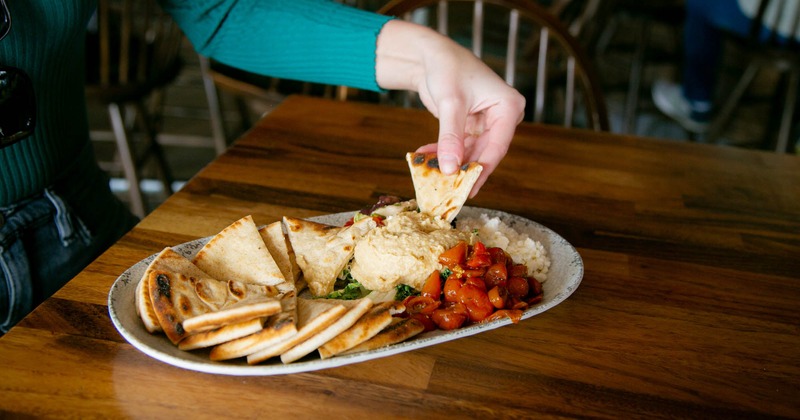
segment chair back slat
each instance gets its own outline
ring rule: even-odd
[[[505,80],[509,85],[514,86],[515,80],[517,56],[519,32],[519,11],[516,9],[512,9],[509,14],[509,23],[507,49],[506,48]]]
[[[131,48],[131,44],[133,28],[133,23],[131,18],[132,10],[132,5],[131,0],[124,0],[121,7],[120,18],[119,57],[119,67],[118,79],[120,83],[127,83],[129,80]]]
[[[107,92],[112,90],[138,89],[150,84],[156,84],[170,78],[179,65],[180,46],[183,40],[183,34],[172,19],[152,0],[99,0],[96,15],[96,30],[90,29],[87,35],[87,88],[93,92],[103,89]]]
[[[448,9],[448,2],[443,0],[438,2],[437,31],[444,35],[448,35],[448,18],[449,14]]]
[[[548,60],[549,32],[548,28],[544,27],[540,29],[538,58],[536,72],[536,84],[533,117],[533,122],[542,122],[544,114],[546,88],[547,78]]]
[[[441,33],[463,43],[492,68],[509,84],[531,98],[528,102],[528,120],[572,126],[581,118],[582,126],[600,130],[609,130],[608,116],[598,77],[583,48],[570,32],[570,28],[544,7],[531,0],[391,0],[378,12],[390,15],[411,18],[414,22],[436,28]],[[588,10],[582,11],[581,19],[595,14],[600,0],[587,0]],[[552,7],[564,11],[571,0],[557,0]],[[404,106],[410,105],[409,95],[398,92],[396,96]],[[579,31],[586,22],[578,22],[572,30]],[[459,7],[459,4],[467,4],[472,7]]]
[[[484,20],[484,5],[482,0],[474,0],[473,14],[472,43],[473,52],[477,57],[482,58],[483,56],[483,42]]]

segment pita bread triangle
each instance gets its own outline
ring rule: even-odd
[[[304,279],[312,293],[316,296],[324,296],[333,291],[335,281],[353,254],[356,240],[372,227],[378,225],[370,218],[366,218],[348,227],[341,227],[328,225],[302,219],[284,217],[283,221],[286,226],[290,243],[295,252],[298,265],[302,271]]]
[[[227,291],[229,283],[213,279],[187,259],[170,248],[165,248],[151,264],[147,272],[147,277],[142,279],[147,287],[154,313],[162,329],[169,339],[175,344],[188,335],[181,324],[185,319],[211,312],[225,306],[229,299]]]
[[[297,333],[286,340],[249,355],[247,357],[248,364],[256,364],[282,354],[297,345],[307,340],[321,331],[345,314],[347,310],[345,306],[335,301],[330,302],[325,299],[311,299],[297,298],[298,323],[297,321],[298,330]]]
[[[404,341],[424,331],[424,325],[419,321],[413,318],[393,318],[391,324],[369,340],[363,342],[356,346],[345,351],[339,354],[349,354],[377,349]]]
[[[184,330],[189,334],[217,329],[227,325],[240,323],[254,319],[270,316],[281,312],[281,304],[278,299],[264,296],[258,296],[248,299],[239,301],[226,306],[222,309],[195,316],[184,320],[183,325]]]
[[[252,217],[248,215],[230,225],[213,237],[209,241],[196,255],[193,260],[196,265],[213,277],[222,280],[235,280],[245,283],[271,286],[275,286],[285,282],[284,277],[260,235]]]
[[[406,157],[414,185],[417,203],[421,212],[440,217],[451,223],[461,209],[468,198],[469,194],[482,171],[483,167],[477,162],[472,162],[465,164],[454,174],[446,175],[440,171],[437,157],[435,153],[407,153]]]
[[[295,283],[299,277],[300,271],[296,261],[295,255],[287,238],[284,234],[281,221],[277,221],[258,229],[259,233],[267,247],[269,252],[278,266],[286,281]]]
[[[214,345],[226,342],[255,333],[263,329],[265,318],[256,318],[245,321],[229,324],[216,329],[191,335],[185,338],[178,343],[178,348],[182,350],[191,350],[214,346]]]
[[[305,341],[292,348],[280,356],[283,363],[290,363],[299,359],[311,353],[316,350],[321,346],[351,327],[365,314],[372,308],[373,302],[369,299],[364,298],[355,300],[330,300],[333,302],[338,302],[347,308],[347,312],[342,316],[330,325]]]
[[[381,303],[377,303],[352,326],[318,348],[321,359],[324,359],[332,357],[358,345],[368,340],[376,335],[391,324],[393,314],[401,312],[404,308],[401,302],[385,302]]]
[[[149,280],[152,264],[151,262],[137,285],[135,293],[135,304],[138,316],[139,316],[148,332],[153,333],[162,331],[160,324],[154,310],[151,298],[149,292]]]
[[[263,329],[250,335],[222,343],[214,347],[210,353],[211,360],[227,360],[245,356],[269,347],[286,340],[297,333],[297,303],[296,292],[287,293],[280,297],[281,307],[281,313],[270,317],[265,324]]]

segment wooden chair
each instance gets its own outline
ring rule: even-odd
[[[172,175],[157,138],[160,114],[162,89],[176,78],[181,68],[179,52],[183,36],[176,24],[159,8],[154,0],[99,0],[96,18],[96,28],[90,28],[86,38],[87,99],[102,104],[107,108],[117,148],[118,163],[101,162],[101,167],[109,171],[120,165],[129,186],[131,212],[141,217],[148,213],[140,185],[142,169],[150,160],[154,161],[160,179],[167,194],[172,194]]]
[[[227,66],[203,56],[199,58],[205,93],[209,108],[213,142],[217,154],[221,154],[227,147],[231,139],[246,131],[252,125],[251,112],[249,103],[255,101],[265,105],[278,103],[284,99],[287,94],[295,93],[333,98],[337,92],[335,86],[287,80],[256,74]],[[236,108],[235,112],[238,119],[238,127],[232,129],[226,125],[222,99],[223,95],[230,97]]]
[[[781,40],[776,29],[777,19],[789,19],[789,33],[796,34],[800,25],[800,10],[791,8],[796,0],[761,0],[748,37],[742,37],[733,33],[727,34],[727,45],[733,49],[730,53],[737,58],[736,62],[746,64],[737,82],[724,99],[719,111],[712,121],[706,141],[714,142],[730,121],[733,112],[741,103],[743,97],[761,70],[768,68],[774,69],[780,75],[773,97],[779,105],[777,110],[770,115],[781,115],[777,137],[774,144],[774,151],[781,153],[786,152],[793,146],[789,142],[797,107],[797,96],[800,89],[800,41],[790,36],[789,40]],[[793,16],[784,10],[793,10],[797,12]]]
[[[606,105],[595,70],[582,47],[566,25],[544,7],[532,1],[518,0],[391,0],[378,13],[396,16],[430,26],[468,47],[513,86],[528,97],[528,119],[537,122],[585,127],[590,129],[608,131],[609,125]]]
[[[625,48],[630,50],[630,66],[627,80],[625,105],[622,124],[622,131],[631,134],[636,134],[637,116],[641,107],[642,86],[645,81],[645,69],[650,64],[678,63],[677,49],[681,41],[681,26],[685,18],[685,0],[604,0],[605,13],[609,13],[607,25],[596,37],[595,45],[598,55],[604,54],[608,48],[611,41],[623,21],[630,23],[633,34],[633,43]],[[672,29],[672,37],[676,52],[654,51],[652,42],[654,28],[659,25]]]

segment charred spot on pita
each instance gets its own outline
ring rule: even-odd
[[[169,299],[171,298],[171,293],[170,280],[168,276],[164,274],[158,274],[156,278],[158,292],[162,295]]]
[[[192,308],[192,305],[190,300],[185,296],[180,296],[180,300],[179,305],[180,309],[186,314],[189,314]]]
[[[427,161],[427,166],[431,169],[439,169],[438,157],[434,157]]]
[[[421,153],[418,153],[414,155],[413,159],[413,163],[416,165],[422,165],[425,161],[425,155]]]

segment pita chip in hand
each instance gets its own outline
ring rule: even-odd
[[[483,168],[478,162],[472,162],[462,165],[456,173],[449,175],[443,174],[440,170],[437,155],[433,153],[407,153],[406,158],[411,174],[416,196],[416,201],[421,212],[440,217],[450,223],[461,210],[469,195]]]

